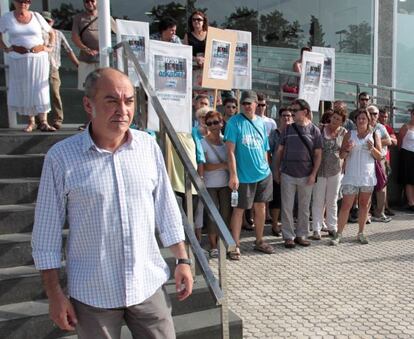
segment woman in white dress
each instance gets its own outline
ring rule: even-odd
[[[375,170],[375,160],[380,160],[382,156],[381,153],[382,148],[380,136],[371,129],[370,124],[370,114],[364,109],[360,109],[356,115],[356,130],[349,131],[345,136],[342,143],[340,154],[340,159],[346,159],[344,176],[342,180],[342,191],[343,197],[338,219],[338,228],[337,233],[330,243],[332,245],[338,245],[342,240],[342,233],[346,225],[350,210],[357,194],[359,194],[359,212],[358,219],[359,229],[357,239],[361,244],[368,244],[368,240],[364,234],[364,229],[368,215],[371,196],[377,182]]]
[[[47,114],[50,110],[49,77],[49,65],[48,54],[53,46],[54,36],[50,26],[39,13],[33,12],[29,10],[31,0],[13,0],[15,10],[5,14],[0,19],[0,46],[8,55],[9,77],[7,98],[9,112],[24,115],[28,117],[28,124],[24,131],[29,132],[36,128],[35,115],[38,115],[40,123],[39,130],[47,132],[56,130],[47,123]],[[45,31],[49,36],[49,45],[45,46],[43,37]],[[6,44],[3,38],[4,33],[8,33],[8,43]]]

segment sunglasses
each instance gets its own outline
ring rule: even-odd
[[[289,118],[293,116],[290,114],[282,114],[283,119],[284,118]]]
[[[369,101],[369,98],[360,98],[362,99],[358,99],[361,101]]]
[[[371,115],[378,115],[378,113],[374,112],[372,113],[369,114]]]
[[[251,105],[253,103],[247,102],[243,102],[242,104],[243,106],[247,105]]]
[[[88,2],[92,3],[95,3],[97,1],[95,0],[84,0],[84,3],[90,3]]]
[[[258,104],[258,107],[265,107],[267,105],[265,104]]]
[[[238,106],[232,105],[227,105],[226,108],[236,109],[237,107]]]
[[[292,109],[290,110],[294,113],[299,112],[304,110],[300,108],[298,109]]]
[[[209,127],[213,126],[214,125],[219,125],[220,123],[220,121],[216,120],[212,121],[205,122],[207,123],[205,124]]]
[[[202,18],[193,18],[192,21],[199,22],[201,22],[205,20]]]
[[[32,2],[32,0],[16,0],[17,4],[18,3],[24,4],[22,3],[31,4]]]

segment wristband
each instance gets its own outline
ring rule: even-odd
[[[192,264],[192,260],[190,259],[182,258],[178,258],[180,259],[176,259],[176,265],[185,264],[191,266]]]

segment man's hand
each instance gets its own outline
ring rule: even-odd
[[[315,184],[316,180],[316,175],[311,174],[308,178],[307,183],[307,185],[311,185]]]
[[[62,292],[58,292],[53,296],[49,296],[49,315],[52,320],[60,329],[70,331],[74,331],[77,323],[76,315],[73,306],[67,297]]]
[[[191,295],[193,286],[193,279],[191,271],[190,266],[186,264],[178,264],[176,267],[175,272],[175,276],[176,290],[178,294],[178,301],[182,301]]]
[[[280,185],[281,180],[281,176],[280,171],[281,170],[275,169],[274,174],[274,181],[278,184]]]
[[[239,181],[237,176],[235,175],[230,175],[229,186],[230,189],[233,190],[238,190],[239,186]]]

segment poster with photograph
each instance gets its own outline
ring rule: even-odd
[[[235,31],[218,29],[219,28],[209,27],[207,37],[205,59],[203,71],[202,87],[207,88],[228,90],[232,89],[233,84],[234,62],[237,39],[237,34]]]
[[[236,45],[234,65],[233,78],[233,88],[236,89],[248,90],[252,89],[252,78],[251,55],[251,32],[233,30],[237,35],[237,41]]]
[[[191,133],[192,108],[191,104],[192,94],[192,47],[186,45],[182,45],[152,40],[150,40],[149,59],[149,82],[154,89],[166,113],[177,132]],[[159,131],[159,119],[151,103],[149,103],[148,120],[148,128],[152,130]]]
[[[317,111],[319,107],[320,96],[321,94],[321,89],[322,77],[324,65],[324,55],[317,53],[304,51],[302,59],[302,71],[300,80],[300,84],[299,93],[298,97],[307,101],[311,107],[312,111]]]
[[[333,101],[335,100],[335,49],[333,48],[316,47],[312,47],[312,51],[316,53],[324,54],[324,65],[322,77],[321,97],[320,100]]]
[[[133,51],[144,71],[148,74],[148,56],[149,34],[149,24],[146,22],[131,21],[116,19],[117,27],[117,43],[125,41],[128,41],[129,45]],[[132,61],[129,61],[128,70],[128,75],[135,86],[139,86],[139,81],[133,65]],[[118,50],[117,57],[117,68],[123,71],[124,69],[122,54],[122,50]]]
[[[208,76],[210,79],[223,80],[227,80],[229,76],[230,43],[213,39],[212,42],[212,48],[211,59],[210,59]]]

